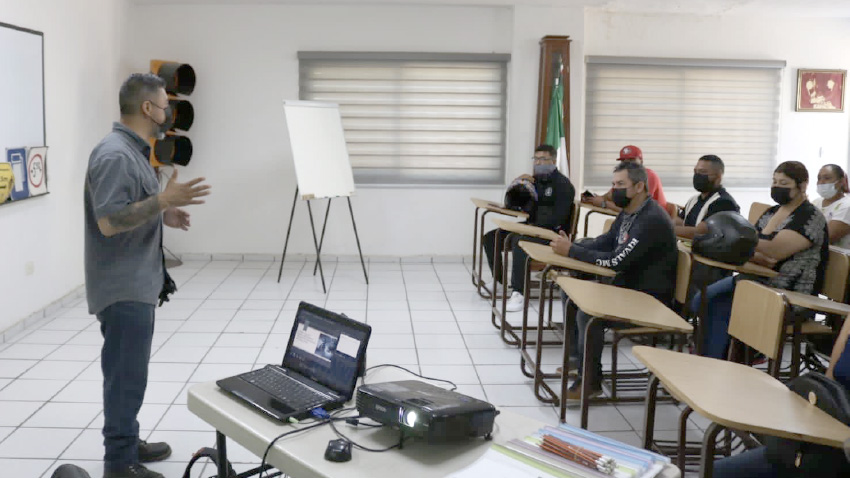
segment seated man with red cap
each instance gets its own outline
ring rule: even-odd
[[[645,167],[648,179],[648,190],[649,196],[653,199],[666,211],[667,210],[667,201],[664,194],[660,178],[653,170]],[[593,204],[595,206],[610,209],[616,212],[622,210],[613,202],[612,190],[609,191],[603,195],[598,195],[586,197],[582,197],[582,202]],[[643,157],[641,149],[633,145],[627,145],[622,148],[619,153],[618,161],[631,162],[643,165]]]

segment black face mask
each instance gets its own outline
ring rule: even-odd
[[[622,208],[626,208],[630,203],[632,198],[627,197],[627,188],[612,188],[612,197],[614,204],[618,207]]]
[[[702,193],[706,193],[714,189],[714,186],[711,182],[708,175],[698,173],[694,173],[693,178],[693,187],[698,191]]]
[[[789,203],[792,199],[790,196],[791,188],[775,186],[771,188],[771,197],[774,201],[780,205],[784,205]]]

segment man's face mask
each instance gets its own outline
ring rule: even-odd
[[[627,194],[629,188],[612,188],[612,198],[615,205],[620,208],[626,208],[630,203],[632,199]]]
[[[556,168],[556,164],[535,164],[533,167],[533,176],[546,176],[554,172]]]
[[[693,188],[700,192],[705,193],[711,191],[714,187],[708,175],[699,173],[694,173],[693,178]]]
[[[154,135],[157,140],[161,140],[165,138],[166,134],[173,126],[173,111],[170,105],[164,108],[162,108],[154,103],[152,101],[151,104],[156,108],[164,110],[165,119],[161,124],[152,118],[154,117],[148,117],[157,125],[157,129]]]

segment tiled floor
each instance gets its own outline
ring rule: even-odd
[[[286,263],[282,281],[277,284],[278,265],[270,262],[194,261],[170,270],[180,289],[171,301],[158,311],[148,390],[139,418],[143,439],[169,441],[175,452],[169,460],[150,466],[170,477],[180,477],[192,453],[202,446],[214,446],[214,430],[186,409],[186,390],[195,383],[213,380],[281,360],[299,301],[307,301],[370,323],[374,330],[367,355],[368,365],[387,363],[402,365],[422,374],[454,381],[462,393],[485,399],[498,407],[554,424],[558,421],[554,407],[541,405],[534,397],[529,380],[519,372],[519,351],[502,343],[490,322],[489,302],[480,298],[471,285],[469,268],[463,263],[423,263],[369,262],[370,285],[365,284],[360,263],[324,263],[329,294],[324,295],[311,263]],[[70,462],[83,466],[95,478],[102,475],[102,416],[99,354],[101,341],[97,321],[89,314],[84,299],[0,347],[0,468],[4,477],[48,477],[59,464]],[[590,429],[638,446],[644,405],[593,406]],[[656,429],[669,432],[676,429],[678,410],[671,404],[659,407]],[[229,453],[239,472],[260,460],[231,442]],[[366,380],[393,380],[407,375],[384,368]],[[554,368],[559,349],[544,350],[544,363]],[[628,345],[619,358],[622,367],[634,366]],[[569,409],[568,423],[578,423],[578,409]],[[696,431],[707,424],[696,416],[690,426]],[[204,474],[215,473],[209,465]]]

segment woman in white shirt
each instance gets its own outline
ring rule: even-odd
[[[845,173],[839,165],[829,164],[822,167],[818,173],[817,192],[822,197],[817,199],[812,203],[822,211],[828,222],[829,240],[830,244],[846,249],[850,249],[850,196],[846,195],[850,191]]]

